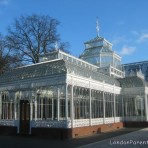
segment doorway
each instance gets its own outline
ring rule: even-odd
[[[20,128],[19,133],[22,134],[29,134],[30,130],[30,104],[28,100],[20,100]]]

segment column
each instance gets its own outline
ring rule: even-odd
[[[103,122],[105,125],[105,99],[104,86],[104,80],[103,82]]]
[[[37,98],[39,97],[35,96],[34,104],[35,108],[35,122],[37,119]]]
[[[100,62],[99,60],[100,63],[99,67],[103,66],[101,64],[102,64],[101,61],[101,53],[100,56]]]
[[[30,104],[30,122],[33,118],[33,97],[30,98],[29,96]]]
[[[52,120],[54,120],[54,97],[52,95]]]
[[[30,129],[29,134],[31,134],[32,125],[33,113],[33,97],[31,97],[33,96],[29,97],[30,103]]]
[[[60,115],[60,111],[59,113],[60,109],[60,91],[58,87],[57,96],[57,119],[59,122]]]
[[[116,121],[116,100],[115,89],[115,85],[114,83],[114,87],[113,90],[114,88],[113,93],[114,106],[114,124]]]
[[[148,100],[147,95],[145,92],[145,118],[146,116],[145,120],[148,121],[148,103],[147,98]]]
[[[71,90],[71,126],[73,129],[74,125],[74,106],[73,93],[73,85],[72,83]]]
[[[91,127],[92,124],[92,114],[91,101],[91,91],[90,80],[89,83],[89,101],[90,113],[90,120],[89,123]]]
[[[141,121],[143,121],[143,111],[142,110],[143,106],[142,102],[143,104],[143,99],[142,96],[140,101],[141,105]]]
[[[121,98],[122,96],[122,123],[124,120],[124,104],[125,106],[124,102],[123,98],[124,100],[124,98],[122,93]]]
[[[114,92],[113,96],[114,104],[114,124],[116,121],[116,96]]]
[[[66,120],[68,120],[68,101],[67,88],[67,83],[65,86],[65,112]]]
[[[15,97],[14,100],[15,98],[14,103],[14,120],[18,119],[17,118],[17,106],[18,108],[17,103],[17,95],[15,93]]]

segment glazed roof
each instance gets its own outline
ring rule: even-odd
[[[102,37],[98,37],[98,36],[84,43],[86,46],[86,47],[83,53],[82,53],[80,57],[88,57],[94,55],[99,55],[101,53],[113,53],[112,48],[112,44],[104,38]]]
[[[133,77],[127,77],[120,79],[122,78],[118,79],[122,87],[124,88],[139,87],[143,87],[148,86],[148,82],[147,82],[143,79],[139,77],[135,76],[131,76]]]
[[[82,53],[80,57],[87,57],[85,56],[89,57],[87,56],[97,55],[101,53],[112,53],[114,52],[107,47],[103,47],[99,46],[101,47],[94,47],[96,48],[93,47],[92,49],[88,48],[90,49],[85,49],[83,53]]]
[[[58,61],[60,60],[55,60],[53,61],[40,63],[27,66],[20,67],[9,71],[7,72],[6,72],[0,76],[0,83],[5,82],[11,82],[17,80],[31,79],[34,78],[38,77],[42,77],[50,75],[62,73],[66,73],[66,69],[65,62],[62,60]]]
[[[87,68],[80,65],[77,65],[68,61],[62,60],[54,60],[52,61],[44,62],[27,66],[22,67],[14,69],[10,71],[6,72],[0,76],[0,83],[7,83],[20,80],[24,80],[36,78],[41,78],[52,75],[62,74],[71,73],[76,75],[81,76],[88,78],[89,78],[102,82],[104,81],[105,83],[112,84],[112,85],[115,84],[116,86],[120,86],[119,82],[114,78],[100,73],[95,71],[90,70]]]

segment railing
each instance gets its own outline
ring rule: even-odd
[[[77,119],[73,121],[73,127],[78,127],[89,126],[90,124],[90,120],[88,119]]]
[[[105,118],[100,118],[84,119],[74,119],[73,122],[73,126],[71,121],[70,119],[66,120],[59,120],[61,121],[55,120],[33,120],[29,123],[31,123],[31,127],[40,127],[57,128],[63,128],[80,127],[89,126],[105,124],[115,123],[125,121],[146,121],[146,117],[144,116],[131,116],[127,117],[123,117],[125,118],[119,117],[114,117],[116,118],[112,117],[107,118],[103,119]],[[0,121],[0,125],[5,126],[17,126],[18,128],[19,124],[19,120],[13,120],[3,119],[1,120]]]
[[[15,120],[7,119],[1,119],[0,121],[0,125],[5,126],[15,126],[16,124]]]
[[[75,127],[73,128],[79,127],[90,126],[97,125],[106,124],[120,122],[122,121],[122,118],[120,117],[113,117],[109,118],[105,118],[105,120],[102,118],[94,118],[90,120],[91,119],[74,119],[73,122],[73,127],[70,119],[66,120],[59,120],[61,121],[53,120],[38,120],[34,121],[36,120],[31,121],[31,127],[41,127],[56,128],[68,128]]]
[[[46,127],[53,128],[51,127],[58,128],[67,128],[68,127],[67,123],[69,123],[65,120],[59,120],[61,121],[53,120],[45,120],[47,121],[43,120],[36,120],[38,121],[33,120],[31,123],[31,127]]]

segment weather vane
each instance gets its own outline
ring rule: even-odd
[[[100,31],[99,25],[98,16],[96,22],[96,29],[98,38],[99,36],[99,29]]]

